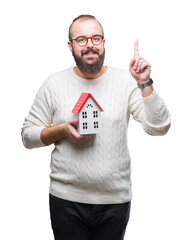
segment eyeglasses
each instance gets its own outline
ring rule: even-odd
[[[88,41],[88,39],[91,39],[91,41],[94,45],[98,45],[101,44],[102,40],[103,41],[104,36],[100,35],[93,35],[92,37],[80,36],[75,39],[73,39],[70,41],[74,40],[76,41],[78,45],[82,47],[85,46],[86,46],[86,45]]]

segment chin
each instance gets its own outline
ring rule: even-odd
[[[85,63],[90,64],[94,64],[99,60],[95,58],[86,58],[88,59],[84,60]]]

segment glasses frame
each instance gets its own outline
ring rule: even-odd
[[[77,44],[81,47],[83,47],[87,45],[89,38],[93,44],[96,45],[100,45],[102,42],[104,38],[104,36],[99,34],[96,34],[90,37],[82,36],[78,36],[77,38],[69,40],[72,42],[72,41],[76,41]],[[82,45],[79,45],[77,41],[78,37],[79,38],[82,37],[86,38],[86,43]],[[92,39],[94,39],[92,38],[96,36],[100,36],[102,38],[101,42],[97,44],[98,43],[95,44]]]

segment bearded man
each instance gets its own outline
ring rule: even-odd
[[[131,161],[128,149],[127,138],[127,129],[131,113],[136,121],[140,122],[146,132],[151,135],[165,135],[170,127],[170,114],[162,99],[158,95],[152,84],[153,82],[150,77],[151,69],[151,64],[139,56],[138,40],[134,43],[134,56],[129,65],[129,70],[122,70],[108,66],[104,66],[105,50],[105,41],[103,28],[96,18],[90,15],[82,15],[74,19],[69,29],[69,37],[68,46],[76,62],[75,66],[49,76],[39,90],[29,113],[24,122],[21,134],[25,148],[35,148],[54,144],[55,147],[51,155],[50,191],[49,192],[51,221],[55,240],[123,240],[129,218],[132,195],[131,186]],[[91,93],[104,110],[102,114],[102,128],[99,134],[80,135],[77,129],[79,122],[72,110],[81,93]],[[150,146],[142,157],[147,159],[147,154],[150,150]]]

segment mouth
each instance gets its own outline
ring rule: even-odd
[[[86,50],[81,53],[82,57],[84,55],[86,55],[90,56],[98,54],[98,51],[94,50]]]
[[[85,54],[86,55],[93,55],[97,54],[97,53],[90,51]]]

